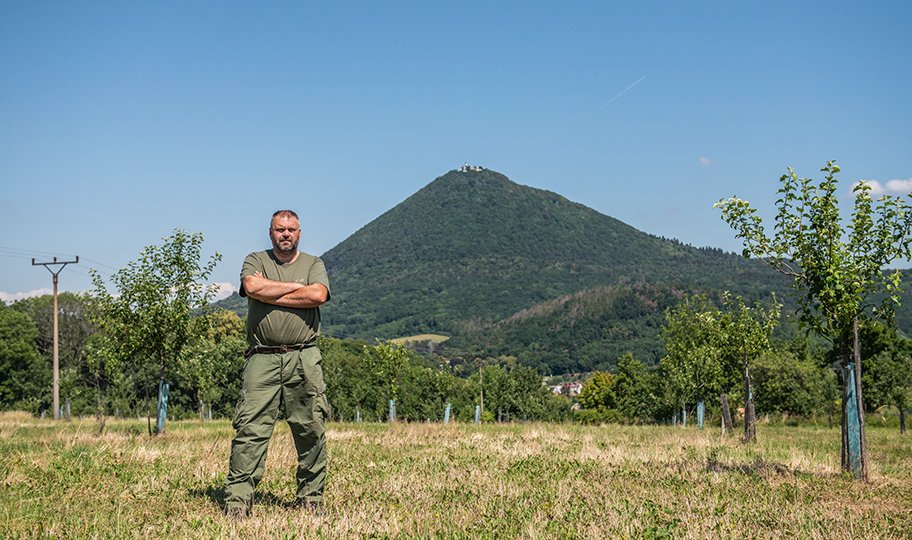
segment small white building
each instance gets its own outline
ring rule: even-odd
[[[584,383],[578,382],[569,382],[561,384],[557,385],[550,386],[552,392],[559,395],[562,394],[567,395],[573,397],[578,396],[581,392]]]
[[[485,169],[483,167],[475,165],[469,165],[468,163],[464,163],[458,170],[460,172],[481,172]]]

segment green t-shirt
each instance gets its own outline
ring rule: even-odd
[[[319,335],[321,318],[319,308],[292,308],[270,305],[248,297],[247,338],[248,346],[270,346],[304,344],[311,343]],[[323,261],[318,257],[301,252],[293,263],[282,263],[275,258],[272,250],[250,253],[245,259],[241,271],[241,296],[246,296],[243,286],[244,278],[258,271],[269,280],[302,283],[306,285],[321,283],[329,290],[329,282]]]

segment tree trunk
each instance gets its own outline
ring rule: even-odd
[[[842,453],[842,470],[851,474],[860,480],[867,481],[869,474],[868,458],[865,438],[864,419],[864,409],[861,391],[861,362],[858,320],[856,316],[853,322],[851,341],[847,338],[843,343],[845,360],[843,367],[843,384]]]
[[[147,426],[150,438],[153,434],[151,422],[151,412],[149,404],[148,391],[146,387],[145,391],[146,395],[144,399],[145,406],[147,411]]]
[[[841,450],[841,469],[844,471],[849,471],[849,452],[848,429],[848,405],[845,391],[843,391],[842,396],[841,409],[842,407],[841,422],[841,437],[842,441]],[[844,386],[848,384],[847,373],[847,369],[843,368],[842,372],[843,382]]]
[[[483,414],[484,408],[484,404],[483,381],[483,369],[481,366],[479,369],[480,378],[479,376],[480,386],[480,402],[479,404],[480,410]]]
[[[750,377],[747,363],[745,361],[744,368],[745,400],[744,431],[744,436],[743,440],[745,443],[756,442],[756,421],[753,397]]]
[[[854,347],[855,371],[855,381],[857,397],[857,403],[859,422],[859,430],[861,454],[861,479],[866,482],[869,480],[869,471],[865,432],[865,426],[864,411],[862,391],[862,362],[860,350],[859,331],[859,325],[857,315],[853,325],[853,331],[854,337],[853,341]]]
[[[100,435],[104,433],[106,422],[106,417],[104,413],[104,408],[102,396],[99,391],[96,398],[96,418],[98,426],[98,434]]]
[[[899,410],[900,424],[900,432],[903,436],[906,432],[906,423],[905,408],[900,406]]]
[[[95,375],[96,397],[96,418],[98,425],[98,435],[103,434],[105,428],[106,418],[104,412],[104,402],[102,392],[102,384],[97,371]]]
[[[725,431],[727,435],[731,436],[733,432],[733,428],[732,421],[727,398],[727,394],[722,394],[720,400],[721,398],[721,403],[723,419],[723,423]]]

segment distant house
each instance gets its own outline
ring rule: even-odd
[[[552,393],[560,395],[560,394],[567,395],[573,397],[578,396],[581,392],[583,384],[580,382],[570,382],[561,384],[550,386]]]
[[[483,167],[475,165],[469,165],[468,163],[464,163],[458,170],[460,172],[481,172],[485,169]]]

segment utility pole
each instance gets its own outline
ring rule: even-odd
[[[79,260],[77,255],[74,261],[58,261],[57,257],[53,257],[53,261],[37,263],[34,257],[32,260],[32,266],[43,266],[53,275],[53,381],[53,412],[55,421],[60,419],[59,395],[59,379],[58,312],[58,275],[67,264],[78,264]],[[50,268],[52,266],[59,266],[56,272]]]
[[[483,401],[484,397],[483,388],[483,365],[479,367],[480,383],[480,409],[483,414],[483,405],[484,407]]]

